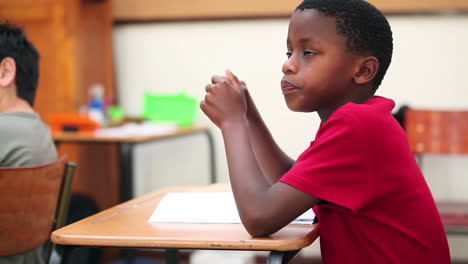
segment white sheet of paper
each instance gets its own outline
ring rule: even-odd
[[[232,192],[174,192],[172,193],[167,193],[162,199],[147,222],[180,223],[241,223],[240,219]],[[311,224],[315,216],[311,208],[291,223],[296,224]]]
[[[173,133],[177,131],[178,125],[174,123],[159,123],[148,121],[139,124],[133,123],[129,123],[121,126],[105,128],[101,128],[95,131],[95,135],[98,137],[114,137],[118,138],[121,137],[144,136],[148,136],[161,135],[169,133]]]

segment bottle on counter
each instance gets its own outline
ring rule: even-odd
[[[106,110],[104,99],[104,87],[100,84],[95,84],[90,87],[90,101],[88,110],[88,114],[91,119],[95,121],[102,127],[106,126],[107,121]]]

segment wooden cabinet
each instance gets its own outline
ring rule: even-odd
[[[48,114],[54,112],[77,112],[80,105],[88,104],[88,88],[92,85],[98,83],[104,85],[106,97],[114,97],[115,92],[113,62],[112,35],[113,20],[110,0],[0,0],[0,21],[22,26],[29,38],[40,52],[40,77],[35,106],[35,110],[46,120]],[[118,170],[109,168],[118,168],[117,150],[115,146],[82,146],[71,144],[62,144],[59,149],[59,153],[67,155],[68,159],[77,163],[78,167],[73,186],[74,191],[88,194],[97,200],[102,210],[119,202],[118,184],[119,174]]]
[[[110,1],[72,0],[0,0],[0,20],[22,26],[30,39],[38,49],[41,55],[39,85],[35,108],[43,116],[55,111],[76,111],[81,104],[86,104],[88,99],[87,88],[94,83],[99,83],[104,85],[107,95],[113,96],[114,92],[113,59],[112,48],[112,19]]]
[[[183,0],[113,0],[113,14],[115,22],[152,21],[202,20],[213,19],[233,19],[240,18],[247,19],[251,18],[255,19],[262,18],[289,18],[296,7],[303,0],[285,1],[255,0],[256,1],[244,0],[230,1],[208,0],[187,1]],[[423,13],[429,12],[434,13],[442,11],[466,11],[468,8],[468,0],[414,0],[410,1],[404,0],[368,0],[374,5],[386,14]]]

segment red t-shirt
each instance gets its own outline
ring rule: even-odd
[[[409,147],[406,134],[391,114],[394,101],[381,97],[375,97],[362,104],[348,103],[335,111],[326,122],[320,126],[315,139],[307,150],[302,153],[295,166],[279,180],[325,201],[313,208],[318,218],[322,256],[323,262],[329,264],[340,263],[408,263],[443,264],[451,262],[446,235],[432,195]]]

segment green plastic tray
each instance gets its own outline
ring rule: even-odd
[[[183,126],[191,126],[194,122],[198,114],[199,104],[197,99],[184,93],[172,94],[153,94],[146,92],[144,96],[143,117],[147,119],[156,121],[173,122]]]

